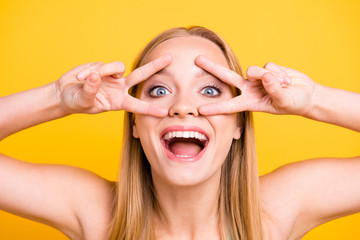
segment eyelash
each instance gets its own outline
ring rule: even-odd
[[[153,97],[155,96],[151,95],[151,92],[155,89],[159,87],[167,89],[166,87],[161,84],[160,84],[156,83],[158,84],[153,84],[148,87],[146,91],[147,95]]]
[[[201,91],[207,88],[212,88],[216,90],[219,94],[214,96],[208,96],[211,97],[217,97],[221,95],[222,91],[220,87],[213,83],[209,84],[203,87]]]

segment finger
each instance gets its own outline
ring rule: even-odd
[[[290,77],[293,76],[303,75],[303,73],[297,70],[290,68],[282,66],[278,66],[281,68],[285,71],[287,72]]]
[[[282,105],[285,101],[285,97],[284,93],[285,89],[283,88],[281,83],[278,80],[272,73],[269,72],[263,75],[262,82],[265,89],[273,101],[276,105]]]
[[[166,67],[171,63],[172,59],[172,57],[168,54],[166,54],[136,69],[129,74],[126,78],[126,85],[129,87],[133,86],[143,81],[148,79],[151,76],[162,69]]]
[[[291,84],[291,79],[288,75],[287,72],[278,65],[272,62],[268,62],[264,67],[266,69],[271,71],[276,74],[275,75],[282,83],[287,85]]]
[[[115,78],[121,78],[123,75],[125,71],[125,66],[122,62],[118,61],[110,63],[106,64],[105,64],[96,69],[97,72],[99,72],[101,78],[107,76],[111,76]]]
[[[244,111],[246,106],[239,101],[239,97],[240,99],[242,97],[241,96],[234,98],[233,98],[229,100],[213,103],[202,105],[199,107],[199,111],[201,115],[206,115],[229,114]]]
[[[86,64],[84,68],[81,68],[83,69],[79,71],[76,75],[77,80],[82,81],[80,80],[84,80],[89,76],[90,72],[94,70],[100,66],[104,64],[105,63],[99,62],[93,62],[95,63]]]
[[[157,117],[164,117],[168,115],[168,109],[163,107],[146,102],[130,96],[126,99],[123,109],[129,112],[132,112],[138,114],[151,115]]]
[[[203,56],[198,56],[195,60],[195,62],[198,66],[217,77],[217,78],[226,83],[236,87],[240,89],[241,91],[241,87],[245,84],[246,80],[240,76],[240,75],[233,71],[225,67],[215,63],[208,59]]]
[[[100,88],[101,84],[101,79],[99,73],[95,72],[91,72],[87,80],[85,81],[83,86],[83,90],[81,94],[81,98],[86,101],[88,102],[92,102],[95,99],[96,95]]]
[[[262,76],[269,71],[263,68],[256,66],[249,66],[246,73],[247,79],[251,81],[256,81],[261,80]]]
[[[249,66],[247,70],[247,79],[251,81],[257,81],[262,79],[264,75],[265,74],[269,72],[273,73],[282,84],[289,85],[292,83],[291,79],[284,70],[285,69],[280,68],[281,71],[278,70],[280,69],[276,69],[277,73],[276,74],[275,69],[266,65],[268,68],[269,69],[265,69],[257,66]]]

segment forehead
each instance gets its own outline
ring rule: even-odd
[[[147,62],[151,61],[165,54],[169,54],[172,56],[173,60],[170,66],[180,64],[184,66],[194,66],[196,57],[202,55],[208,58],[214,62],[223,66],[229,67],[225,57],[221,49],[214,43],[206,39],[201,37],[191,36],[187,36],[183,37],[176,37],[165,41],[160,44],[149,54],[147,58]]]

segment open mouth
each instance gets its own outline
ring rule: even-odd
[[[172,131],[164,131],[161,137],[161,140],[166,150],[168,156],[173,159],[176,158],[180,158],[186,160],[191,160],[195,159],[200,158],[209,141],[207,136],[203,133],[195,130],[191,131],[187,130],[174,130]]]

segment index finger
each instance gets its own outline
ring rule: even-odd
[[[243,111],[246,110],[246,103],[243,102],[238,100],[242,97],[240,96],[231,99],[218,102],[205,104],[200,106],[199,108],[199,112],[203,115],[211,115],[226,114],[230,114]]]
[[[230,69],[215,63],[212,61],[208,59],[203,56],[199,56],[195,59],[195,63],[200,67],[212,74],[222,81],[235,87],[236,87],[241,90],[242,86],[245,84],[246,80],[238,74]]]
[[[124,103],[123,110],[137,114],[150,115],[157,117],[165,117],[168,113],[168,109],[165,108],[154,104],[149,103],[131,96],[128,96],[125,101]]]
[[[147,79],[154,74],[162,69],[166,67],[171,63],[172,59],[172,57],[168,54],[166,54],[136,69],[129,74],[125,79],[127,87],[131,87]]]

